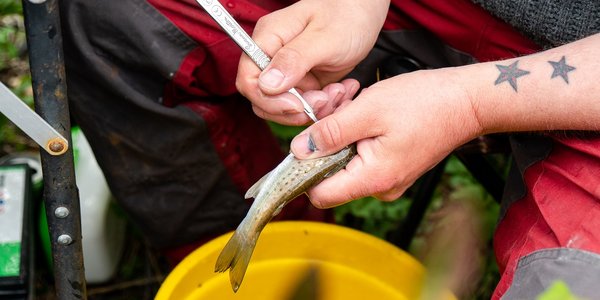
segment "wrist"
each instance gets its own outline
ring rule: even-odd
[[[458,103],[460,120],[457,122],[458,126],[457,130],[462,133],[462,138],[461,142],[465,143],[477,137],[487,133],[485,115],[482,115],[482,104],[479,100],[480,83],[469,77],[469,70],[465,67],[458,67],[454,68],[448,68],[448,77],[456,88],[450,90],[455,94],[450,96],[450,99],[454,99]]]
[[[518,130],[521,126],[519,119],[527,118],[526,115],[521,116],[520,111],[527,110],[519,101],[518,97],[518,93],[507,92],[510,87],[494,85],[494,80],[498,79],[498,73],[497,64],[507,65],[505,63],[491,62],[489,63],[482,63],[459,67],[460,76],[466,99],[467,99],[471,109],[471,117],[477,126],[477,136],[493,133]],[[525,87],[522,82],[520,86],[521,89]]]

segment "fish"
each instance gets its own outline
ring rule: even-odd
[[[249,210],[221,252],[215,264],[215,272],[224,272],[229,269],[230,282],[234,293],[238,290],[243,279],[260,233],[270,220],[280,212],[284,206],[300,195],[326,178],[331,176],[345,167],[350,160],[357,154],[356,145],[352,144],[334,154],[318,158],[308,159],[299,159],[290,153],[280,164],[255,183],[245,194],[245,199],[254,198],[254,201]]]

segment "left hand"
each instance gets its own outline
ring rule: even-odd
[[[368,53],[372,48],[385,19],[389,5],[389,0],[330,0],[326,1],[314,0],[303,0],[263,17],[258,21],[254,29],[253,39],[273,59],[262,73],[247,56],[242,56],[239,63],[236,86],[240,93],[251,101],[255,112],[259,116],[285,125],[300,125],[308,123],[310,119],[303,113],[302,103],[287,91],[293,87],[306,91],[322,89],[326,85],[338,81],[352,70]],[[319,106],[308,99],[310,106]]]

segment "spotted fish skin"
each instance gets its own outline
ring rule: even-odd
[[[244,198],[255,198],[251,208],[222,251],[216,262],[215,272],[223,272],[230,268],[230,280],[234,293],[238,290],[247,268],[251,256],[261,231],[272,218],[287,204],[310,188],[343,168],[357,154],[355,145],[351,145],[334,154],[320,158],[299,160],[290,154],[274,169],[258,181],[247,192]]]

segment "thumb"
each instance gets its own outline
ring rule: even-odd
[[[376,121],[361,113],[359,106],[353,101],[343,109],[338,111],[315,123],[306,129],[293,139],[291,145],[291,151],[298,159],[314,158],[332,154],[353,143],[359,140],[380,135],[381,133],[377,130]]]
[[[302,90],[320,89],[319,81],[309,72],[312,68],[327,60],[327,53],[324,52],[310,45],[319,45],[318,36],[309,32],[304,32],[279,49],[272,58],[270,63],[260,75],[258,79],[258,84],[261,90],[267,94],[279,94],[299,85],[302,79]]]

